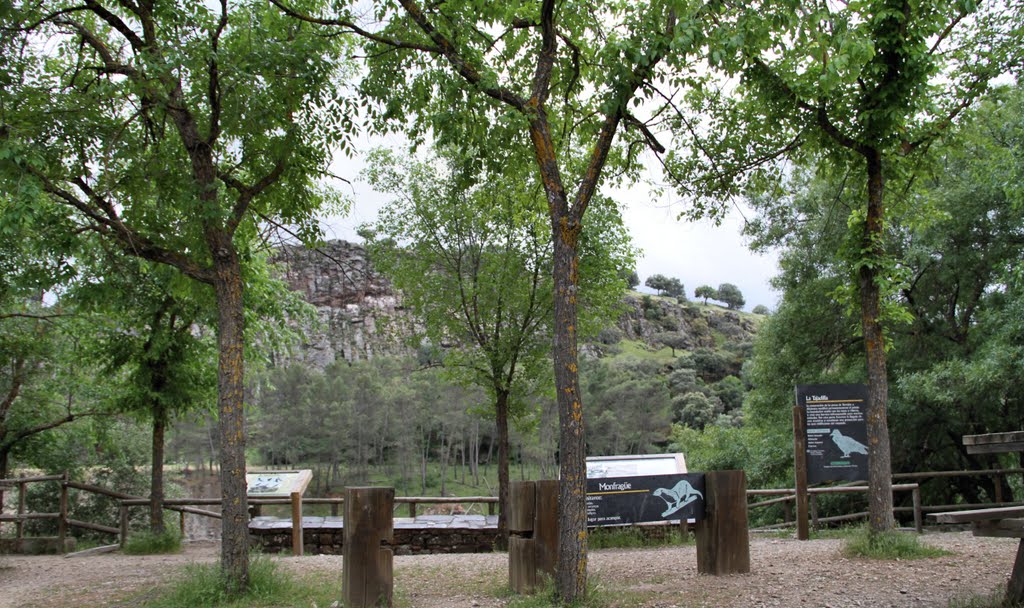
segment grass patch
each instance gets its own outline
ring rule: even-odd
[[[497,591],[497,597],[509,600],[506,605],[509,608],[615,608],[629,606],[637,606],[643,599],[637,594],[619,590],[613,591],[594,577],[588,579],[587,592],[583,598],[578,598],[573,603],[565,604],[560,602],[553,581],[549,581],[533,595],[518,595],[512,592],[506,584]]]
[[[162,534],[155,534],[150,531],[138,532],[128,537],[122,550],[125,554],[134,555],[146,555],[176,553],[181,550],[181,536],[177,530],[166,528]]]
[[[685,545],[693,543],[693,537],[688,534],[684,536],[678,526],[618,526],[597,528],[588,532],[588,545],[590,549],[627,548],[644,548]]]
[[[218,564],[191,564],[185,567],[183,575],[173,584],[157,592],[155,597],[144,601],[141,605],[148,608],[308,608],[313,605],[327,606],[340,598],[340,584],[318,580],[306,580],[299,582],[289,575],[279,571],[275,563],[264,557],[256,557],[250,561],[249,569],[250,583],[246,593],[229,593],[225,577]]]
[[[932,558],[953,555],[945,550],[933,547],[922,543],[916,534],[893,531],[880,533],[871,531],[865,527],[851,533],[846,542],[843,553],[848,557],[860,557],[885,560],[906,559],[919,559]]]
[[[1018,603],[1007,603],[1005,596],[1005,588],[1000,588],[987,595],[966,595],[953,598],[948,604],[949,608],[1022,608],[1024,604]]]

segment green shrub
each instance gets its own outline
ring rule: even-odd
[[[866,527],[856,531],[847,539],[844,549],[844,554],[848,557],[863,557],[873,559],[893,560],[898,559],[920,559],[947,556],[950,552],[923,544],[915,534],[892,531],[888,532],[873,532]]]
[[[127,537],[123,550],[124,554],[135,555],[143,555],[177,553],[181,548],[181,537],[178,531],[167,528],[160,534],[155,534],[150,531],[135,532]]]

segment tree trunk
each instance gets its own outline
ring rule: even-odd
[[[883,256],[884,181],[881,152],[873,149],[867,157],[868,206],[862,246],[868,252],[869,260],[860,266],[859,279],[862,330],[865,346],[868,381],[867,431],[869,446],[869,503],[868,508],[870,529],[873,534],[895,529],[893,513],[890,442],[887,421],[887,398],[888,390],[885,346],[881,317],[881,293],[878,281],[878,262]]]
[[[150,505],[150,532],[155,535],[162,535],[165,530],[163,514],[164,493],[163,472],[165,437],[167,414],[165,407],[158,402],[153,404],[151,460]]]
[[[216,275],[214,283],[218,310],[218,386],[219,446],[221,470],[222,518],[221,566],[229,586],[239,591],[246,589],[248,584],[248,519],[246,485],[244,395],[244,368],[243,347],[244,343],[243,286],[239,259],[228,234],[221,231],[209,231],[207,236]]]
[[[497,529],[498,533],[497,546],[501,551],[508,548],[508,529],[507,522],[509,503],[510,476],[509,463],[509,393],[507,389],[496,390],[496,434],[498,438],[498,491],[499,505]]]
[[[553,217],[553,273],[555,293],[554,306],[555,323],[553,345],[554,374],[559,414],[559,449],[560,471],[559,498],[559,555],[556,581],[559,595],[563,602],[569,603],[585,595],[587,580],[586,475],[585,467],[586,447],[582,404],[578,376],[577,326],[578,242],[581,226],[570,222],[567,216]]]

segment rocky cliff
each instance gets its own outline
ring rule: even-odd
[[[342,241],[331,241],[314,251],[296,246],[282,247],[273,258],[279,265],[281,278],[316,308],[320,323],[315,327],[306,328],[307,340],[294,358],[322,368],[339,359],[357,361],[381,355],[411,354],[407,339],[412,334],[413,319],[385,278],[375,273],[362,246]],[[632,293],[624,297],[625,310],[615,326],[604,332],[598,341],[612,344],[622,338],[641,341],[656,347],[671,341],[677,349],[713,348],[725,342],[749,342],[756,332],[757,321],[751,315],[721,308]],[[599,344],[594,348],[583,348],[584,352],[600,354]]]
[[[304,298],[317,309],[319,325],[306,328],[306,341],[295,355],[297,359],[321,368],[339,359],[354,361],[373,358],[378,355],[401,354],[409,351],[402,338],[409,333],[399,330],[412,322],[386,279],[374,272],[361,245],[336,240],[328,242],[314,250],[299,246],[284,246],[272,256],[280,271],[280,277],[294,290],[302,293]]]

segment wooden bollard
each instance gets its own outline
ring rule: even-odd
[[[345,489],[344,512],[343,579],[343,601],[346,608],[359,608],[383,606],[391,607],[393,595],[393,554],[391,549],[381,544],[393,542],[393,521],[394,489],[375,487],[351,487]]]
[[[745,471],[714,471],[705,473],[705,518],[697,521],[696,529],[697,559],[698,572],[702,574],[722,575],[748,573],[750,569],[750,556]]]
[[[508,522],[510,535],[509,542],[509,581],[511,589],[517,593],[530,593],[538,587],[544,575],[555,577],[558,553],[558,483],[555,479],[538,481],[514,482],[510,485],[509,515]]]

